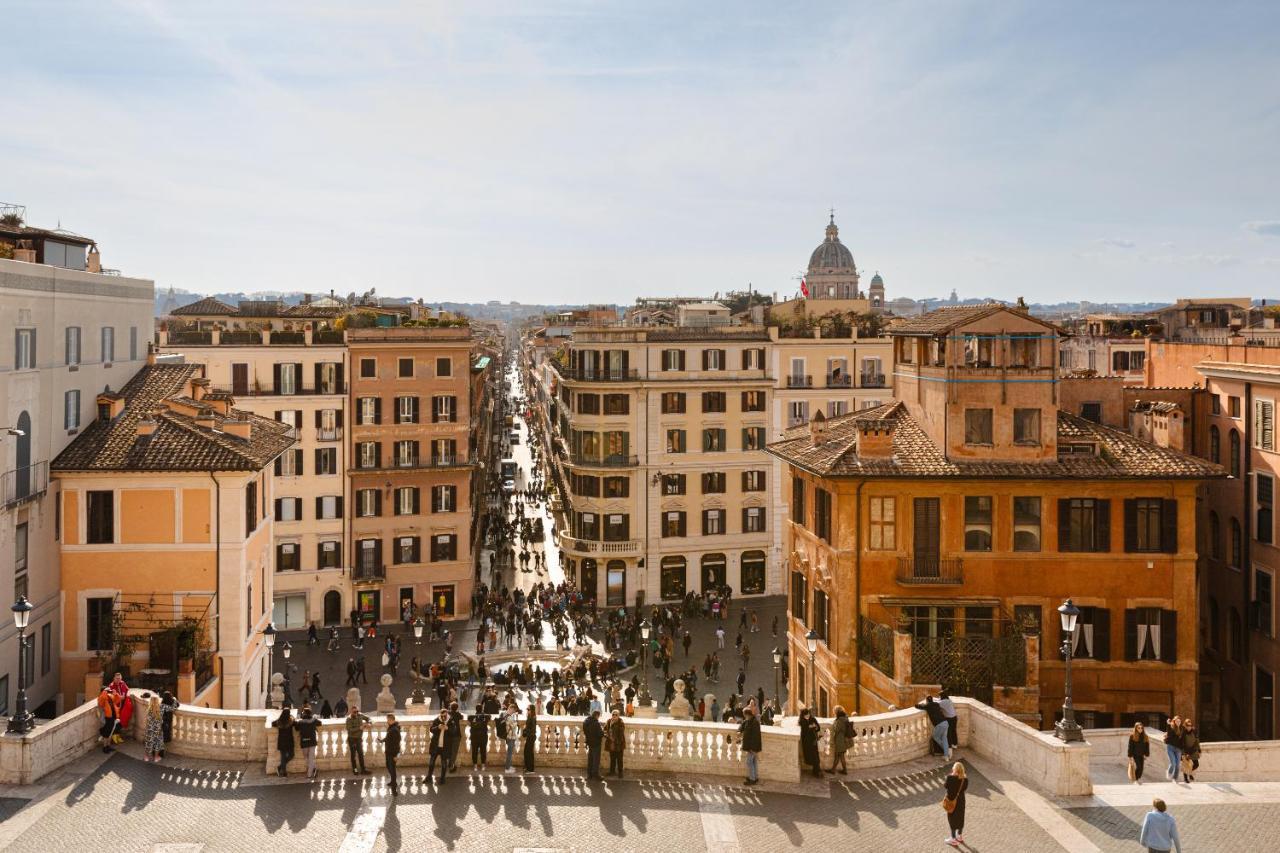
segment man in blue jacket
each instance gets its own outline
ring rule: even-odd
[[[1139,842],[1152,853],[1169,853],[1173,851],[1181,853],[1181,848],[1175,820],[1167,813],[1165,801],[1158,798],[1153,801],[1153,810],[1145,816],[1140,833]]]

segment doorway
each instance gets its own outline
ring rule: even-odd
[[[232,394],[236,396],[247,396],[249,393],[249,378],[248,369],[249,365],[246,363],[232,363]]]
[[[594,601],[598,596],[598,588],[597,561],[592,558],[584,558],[581,562],[581,571],[582,581],[580,587],[583,594],[588,598]]]
[[[336,590],[331,590],[326,592],[323,601],[323,618],[325,626],[338,625],[342,623],[341,610],[341,594]]]
[[[607,565],[607,585],[606,604],[611,607],[626,607],[626,578],[625,563],[620,560],[610,560]]]
[[[702,579],[702,592],[720,591],[726,585],[726,570],[727,562],[724,553],[705,554],[701,559]]]
[[[414,601],[414,591],[413,587],[401,587],[399,591],[399,607],[401,620],[406,622],[412,619],[415,612]]]
[[[432,603],[436,606],[437,615],[443,618],[455,616],[455,587],[451,585],[437,585],[432,587]]]
[[[380,590],[363,590],[358,593],[357,605],[362,622],[366,624],[378,622],[380,617]]]

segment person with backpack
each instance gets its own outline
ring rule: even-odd
[[[759,720],[756,715],[754,707],[749,705],[744,712],[744,720],[739,724],[740,748],[743,755],[746,769],[746,777],[743,783],[749,786],[758,784],[758,757],[762,749],[762,738]]]
[[[313,714],[310,704],[304,704],[300,716],[295,724],[299,738],[299,745],[306,761],[308,779],[314,779],[317,771],[315,760],[315,750],[318,742],[317,733],[319,721]]]
[[[506,708],[500,713],[496,726],[496,735],[505,742],[506,755],[504,773],[509,774],[514,773],[513,758],[515,747],[519,737],[518,726],[518,709],[513,700],[508,700]]]
[[[853,741],[856,736],[856,731],[850,717],[842,706],[837,705],[834,710],[834,718],[831,725],[832,737],[832,764],[828,772],[836,773],[838,765],[840,774],[847,776],[846,751],[853,746]]]

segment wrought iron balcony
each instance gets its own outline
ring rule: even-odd
[[[860,376],[860,387],[867,388],[881,388],[885,387],[885,375],[882,373],[862,373]]]
[[[934,584],[953,585],[963,584],[963,560],[959,558],[944,558],[916,555],[900,557],[897,576],[897,583],[905,585],[930,585]]]
[[[562,368],[560,372],[563,379],[574,381],[593,382],[619,382],[636,381],[640,378],[638,369],[613,369],[585,370],[569,368]]]
[[[827,375],[826,381],[827,387],[838,388],[847,388],[852,386],[852,376],[847,373],[834,373]]]
[[[812,387],[812,375],[788,375],[786,378],[787,388],[808,388]]]
[[[48,490],[48,462],[40,462],[35,464],[14,469],[7,472],[0,476],[0,505],[7,508],[41,496]]]
[[[386,565],[380,565],[374,566],[370,565],[364,566],[356,566],[352,571],[352,580],[356,583],[380,583],[385,581],[386,577]]]

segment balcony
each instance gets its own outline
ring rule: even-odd
[[[168,343],[171,345],[212,345],[212,332],[208,331],[173,331],[168,334]]]
[[[318,428],[316,431],[316,440],[320,442],[331,442],[340,441],[343,436],[343,432],[342,428],[335,427],[333,428]]]
[[[466,467],[473,464],[463,454],[450,454],[401,460],[393,459],[389,465],[376,464],[372,465],[357,465],[348,472],[354,474],[415,470]]]
[[[826,376],[826,384],[828,388],[849,388],[852,384],[852,378],[850,374],[846,373],[833,373]]]
[[[811,375],[790,375],[786,377],[786,383],[788,388],[811,388],[813,384]]]
[[[381,583],[385,581],[386,577],[386,565],[380,565],[378,566],[358,566],[352,569],[352,581],[357,584],[362,583]]]
[[[262,386],[255,383],[253,386],[220,385],[211,385],[210,390],[229,393],[236,397],[298,396],[309,396],[322,395],[331,396],[343,394],[343,390],[335,385],[308,388],[299,386],[280,389]]]
[[[300,345],[305,344],[305,333],[301,331],[272,331],[270,334],[270,344],[275,345]]]
[[[625,467],[634,467],[638,465],[638,457],[634,455],[609,455],[605,456],[585,455],[573,452],[569,457],[570,464],[575,466],[620,468]]]
[[[589,382],[630,382],[639,380],[639,369],[576,370],[571,368],[564,368],[559,371],[563,379],[574,381]]]
[[[48,483],[48,461],[11,470],[0,476],[0,506],[8,508],[39,497],[47,491]]]
[[[963,560],[959,558],[945,558],[914,555],[899,558],[897,582],[903,585],[958,585],[963,583]]]
[[[859,387],[866,388],[885,388],[885,375],[882,373],[861,373]]]

